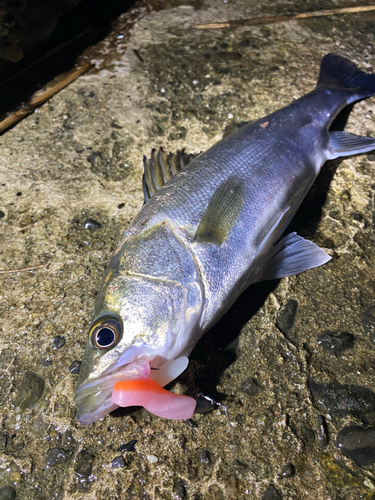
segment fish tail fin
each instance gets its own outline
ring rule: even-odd
[[[335,86],[352,92],[353,96],[348,103],[353,101],[371,96],[375,94],[375,74],[367,74],[357,68],[355,64],[349,60],[336,54],[328,53],[322,60],[317,86],[324,85]]]

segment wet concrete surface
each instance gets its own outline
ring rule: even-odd
[[[375,494],[375,468],[365,456],[361,467],[334,444],[339,431],[349,426],[371,427],[375,426],[374,319],[375,236],[374,231],[375,155],[369,154],[327,163],[292,224],[293,229],[327,249],[333,257],[328,264],[295,277],[256,285],[247,290],[222,321],[203,337],[192,354],[189,368],[174,386],[192,396],[200,392],[220,402],[211,413],[198,414],[189,422],[163,420],[140,410],[132,414],[121,410],[85,428],[76,422],[73,394],[95,297],[111,252],[142,204],[142,156],[159,145],[172,152],[182,148],[196,154],[218,141],[225,126],[266,115],[314,88],[321,58],[330,51],[350,58],[366,71],[375,71],[374,48],[375,13],[328,17],[256,27],[200,31],[192,28],[194,24],[294,11],[294,4],[285,0],[274,2],[200,0],[187,4],[177,1],[151,12],[139,5],[131,15],[139,20],[133,26],[125,13],[115,24],[114,32],[89,53],[97,68],[86,74],[0,138],[0,257],[2,270],[19,269],[49,263],[45,269],[1,275],[0,396],[0,496],[27,500],[62,499],[288,499],[345,500],[372,499]],[[348,119],[346,129],[358,135],[375,136],[374,98],[356,104]],[[327,331],[335,339],[348,333],[355,339],[344,349],[325,349],[320,340]],[[305,11],[335,6],[337,2],[307,2]],[[133,439],[138,443],[119,452]]]

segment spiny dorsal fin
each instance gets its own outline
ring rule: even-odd
[[[146,156],[143,157],[144,173],[142,179],[144,198],[145,203],[175,175],[181,170],[185,168],[198,154],[188,154],[183,150],[179,151],[175,154],[170,153],[166,154],[161,146],[159,149],[152,149],[151,154],[151,158],[147,160]]]
[[[236,222],[244,201],[245,190],[243,184],[233,177],[231,177],[221,185],[216,191],[208,204],[197,229],[194,240],[198,242],[207,242],[215,244],[219,246],[223,244]]]

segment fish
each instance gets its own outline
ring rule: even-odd
[[[199,339],[223,315],[250,284],[264,280],[288,277],[325,264],[331,258],[325,250],[293,232],[283,236],[287,227],[326,161],[340,157],[364,153],[375,149],[375,138],[357,136],[346,131],[331,131],[330,127],[340,111],[351,103],[375,95],[375,74],[367,74],[346,58],[329,53],[322,60],[317,85],[312,91],[282,109],[262,118],[245,124],[204,152],[194,156],[182,151],[168,155],[162,148],[153,150],[150,159],[144,158],[143,188],[145,203],[121,239],[111,259],[96,300],[74,400],[79,406],[76,419],[82,424],[90,424],[117,408],[138,405],[163,418],[186,419],[193,415],[196,403],[194,398],[165,390],[164,386],[177,378],[188,366],[190,354]]]

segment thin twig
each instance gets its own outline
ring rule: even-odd
[[[88,71],[93,67],[93,63],[87,63],[71,73],[66,77],[39,96],[38,96],[33,99],[25,106],[15,112],[2,121],[0,123],[0,133],[1,133],[33,112],[48,100]]]
[[[75,37],[71,39],[66,41],[58,46],[52,49],[46,53],[40,58],[18,72],[12,75],[8,78],[0,81],[0,87],[1,87],[13,80],[17,78],[35,66],[39,64],[52,55],[54,55],[78,40],[84,36],[94,28],[89,28],[84,31],[80,33]]]
[[[368,6],[361,6],[342,8],[333,9],[318,11],[286,15],[276,15],[229,21],[221,23],[216,23],[196,25],[192,28],[203,29],[212,29],[236,27],[240,26],[259,25],[269,24],[288,21],[291,20],[296,20],[309,18],[342,14],[365,12],[374,11],[375,9],[375,5],[370,5]]]
[[[18,269],[8,270],[0,270],[0,274],[7,274],[21,272],[26,271],[30,271],[47,267],[49,264],[48,262],[47,264],[35,266],[27,268]]]

